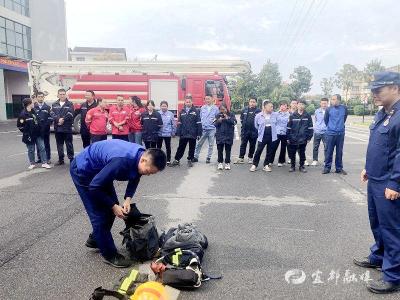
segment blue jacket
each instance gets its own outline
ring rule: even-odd
[[[387,113],[382,108],[376,115],[374,121],[370,127],[370,135],[366,158],[366,163],[365,167],[369,180],[382,181],[387,181],[387,188],[400,192],[400,99],[393,107],[391,112]]]
[[[287,112],[281,112],[279,111],[275,114],[277,114],[277,134],[280,135],[286,135],[287,131],[287,126],[289,119],[290,114],[287,110]]]
[[[215,105],[211,105],[211,108],[209,112],[208,107],[210,106],[206,105],[203,105],[200,110],[200,117],[202,125],[202,129],[205,130],[212,130],[216,128],[214,122],[217,114],[219,114],[219,110],[217,106]]]
[[[340,106],[331,106],[327,108],[324,119],[327,129],[326,133],[329,135],[333,135],[344,134],[345,132],[345,123],[347,119],[348,111],[347,112],[347,107],[343,105],[338,105]]]
[[[61,108],[60,101],[60,100],[55,101],[52,105],[51,112],[51,117],[53,118],[54,122],[54,130],[55,132],[72,133],[72,126],[74,119],[74,110],[72,102],[71,102],[67,99],[66,99],[65,103]],[[60,118],[64,118],[64,122],[62,125],[58,125],[59,120]]]
[[[315,112],[315,118],[314,129],[314,133],[318,134],[322,134],[326,133],[327,128],[325,122],[325,115],[327,111],[325,109],[325,112],[322,108],[318,108]]]
[[[38,103],[35,104],[34,109],[39,119],[39,123],[41,131],[41,135],[43,136],[49,134],[50,134],[50,127],[53,120],[50,113],[51,109],[51,107],[47,104],[43,102],[42,107],[40,108]]]
[[[260,113],[256,115],[255,122],[255,126],[258,132],[258,137],[257,141],[262,142],[264,135],[265,128],[267,123],[263,112],[260,112]],[[277,123],[277,114],[276,112],[272,112],[270,120],[271,127],[272,139],[273,142],[277,140],[277,131],[276,127]]]
[[[196,139],[196,138],[201,136],[202,134],[202,126],[198,110],[194,107],[193,106],[187,111],[186,112],[186,108],[183,108],[180,113],[178,118],[177,131],[177,135],[183,138]]]
[[[241,122],[241,132],[242,138],[245,136],[249,135],[253,138],[256,138],[258,134],[257,130],[254,125],[254,120],[256,115],[262,111],[257,107],[253,108],[252,108],[247,107],[242,110],[240,118]]]
[[[166,111],[164,114],[164,112],[160,110],[159,112],[162,118],[163,125],[160,130],[159,132],[159,136],[164,137],[170,137],[176,134],[176,125],[174,115],[171,111]]]
[[[233,144],[235,126],[237,122],[236,118],[234,113],[228,112],[230,113],[227,113],[228,118],[221,118],[221,114],[218,114],[216,118],[215,124],[216,128],[216,136],[215,134],[217,144]]]
[[[145,150],[142,146],[132,143],[116,139],[103,141],[92,144],[77,155],[75,159],[78,172],[84,177],[92,197],[98,201],[102,201],[105,206],[110,207],[119,202],[115,195],[110,194],[110,187],[113,187],[113,180],[124,181],[129,181],[125,193],[125,198],[133,196],[140,180],[141,176],[138,172],[138,163]]]

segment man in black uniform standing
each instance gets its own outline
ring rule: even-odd
[[[91,137],[89,129],[88,129],[85,121],[87,112],[91,109],[97,106],[97,103],[95,99],[95,95],[94,91],[88,90],[85,93],[85,97],[86,101],[81,105],[80,112],[81,119],[80,120],[80,131],[83,147],[84,148],[85,148],[90,145]]]
[[[50,114],[52,108],[48,104],[44,102],[44,92],[38,92],[36,98],[37,100],[34,106],[34,109],[38,116],[41,133],[44,143],[46,154],[48,164],[52,163],[51,162],[51,158],[50,137],[50,126],[53,120]],[[39,149],[37,149],[37,157],[40,158]],[[35,163],[41,163],[40,159]]]
[[[370,127],[370,137],[367,151],[365,168],[360,175],[363,182],[368,181],[368,210],[371,229],[375,240],[374,244],[370,249],[370,256],[353,260],[356,265],[366,268],[380,268],[383,274],[380,280],[368,282],[367,288],[373,293],[384,294],[400,291],[400,73],[390,72],[380,72],[375,74],[370,86],[375,104],[383,107],[376,115],[374,120]]]
[[[66,91],[63,89],[58,89],[58,100],[52,104],[51,114],[54,120],[54,128],[57,147],[58,154],[59,158],[57,165],[64,165],[64,142],[67,149],[67,155],[70,161],[72,161],[74,157],[73,139],[72,132],[72,126],[74,113],[73,104],[67,99],[66,95]]]

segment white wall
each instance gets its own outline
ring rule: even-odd
[[[29,0],[30,8],[30,12],[32,28],[32,55],[34,60],[60,60],[64,61],[68,60],[67,51],[66,13],[64,0]]]
[[[28,87],[28,74],[26,73],[4,70],[5,92],[5,98],[7,103],[12,103],[12,95],[29,95],[30,91]]]

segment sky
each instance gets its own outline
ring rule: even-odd
[[[145,1],[129,0],[66,0],[68,43],[69,47],[81,46],[100,47],[121,47],[127,49],[128,59],[148,60],[157,55],[158,60],[195,59],[242,59],[250,62],[254,72],[258,72],[268,59],[278,63],[284,81],[289,80],[289,76],[297,66],[305,66],[309,68],[313,76],[311,93],[320,93],[320,79],[332,76],[346,63],[354,64],[358,69],[363,69],[366,63],[374,59],[380,59],[385,67],[389,67],[400,64],[400,19],[398,15],[400,8],[400,0],[251,0],[149,0]]]

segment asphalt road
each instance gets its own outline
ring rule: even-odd
[[[344,165],[349,175],[321,175],[321,167],[308,167],[308,174],[288,173],[288,167],[275,167],[269,175],[260,170],[250,174],[248,165],[234,165],[231,171],[216,171],[215,156],[211,165],[205,165],[204,149],[199,163],[189,170],[184,163],[180,168],[169,168],[160,174],[142,179],[136,198],[140,210],[156,215],[159,229],[164,229],[183,221],[193,221],[208,236],[210,244],[205,257],[204,268],[210,273],[223,273],[224,279],[204,283],[199,290],[181,293],[181,299],[377,299],[365,289],[365,280],[381,277],[378,271],[367,271],[352,265],[352,257],[368,254],[372,239],[367,214],[365,186],[359,182],[359,174],[363,166],[368,135],[367,127],[349,126],[344,149]],[[49,170],[38,169],[26,171],[27,163],[26,150],[13,123],[0,123],[0,299],[88,299],[93,289],[99,286],[111,287],[126,271],[115,269],[103,263],[99,255],[83,246],[91,227],[70,178],[67,165]],[[124,227],[119,219],[114,226],[115,243],[120,246],[121,239],[117,232]],[[78,135],[73,140],[77,151],[81,151],[81,142]],[[123,196],[125,183],[117,183],[119,194]],[[239,143],[236,139],[232,155],[237,156]],[[398,295],[388,295],[378,299],[398,299]],[[174,141],[173,152],[177,149]],[[310,158],[311,147],[307,151]]]

